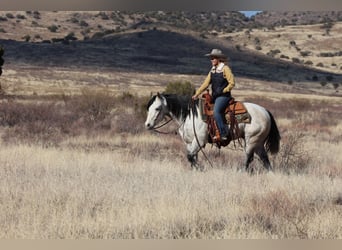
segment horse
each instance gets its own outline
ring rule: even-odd
[[[200,114],[200,107],[199,100],[192,100],[190,96],[184,96],[173,94],[162,94],[158,93],[151,98],[147,104],[147,117],[145,123],[146,130],[154,130],[167,116],[178,124],[178,130],[179,134],[186,145],[187,153],[187,158],[190,163],[192,168],[203,171],[203,167],[198,164],[198,153],[208,142],[208,124],[202,118]],[[268,170],[272,169],[268,156],[268,151],[272,154],[278,153],[280,141],[281,137],[275,120],[271,112],[260,105],[248,102],[243,102],[251,117],[250,123],[238,123],[239,132],[237,137],[231,140],[242,139],[245,155],[244,167],[246,171],[250,172],[254,170],[248,168],[254,158],[254,154],[258,155],[262,162],[264,167]]]

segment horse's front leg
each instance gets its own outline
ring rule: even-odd
[[[198,161],[198,153],[205,144],[203,143],[202,143],[195,138],[191,143],[187,144],[187,158],[191,165],[191,167],[197,169],[195,170],[199,170],[203,171],[204,169],[204,167],[199,164]]]
[[[185,142],[186,142],[187,152],[187,158],[189,161],[191,165],[191,167],[196,169],[197,170],[203,170],[204,168],[198,164],[198,152],[202,149],[200,148],[204,147],[207,141],[207,124],[197,118],[196,118],[195,122],[195,126],[194,126],[192,118],[186,121],[182,130],[182,137]]]

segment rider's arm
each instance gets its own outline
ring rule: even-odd
[[[196,98],[197,97],[209,86],[211,77],[211,73],[210,71],[206,78],[204,82],[202,84],[197,90],[195,94]]]
[[[224,87],[223,93],[225,93],[230,92],[235,85],[235,81],[234,76],[232,73],[231,69],[227,66],[226,65],[223,69],[223,74],[225,78],[226,78],[228,82],[228,85],[225,89]]]

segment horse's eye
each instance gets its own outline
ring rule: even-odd
[[[161,111],[161,107],[157,107],[159,108],[156,108],[156,111]]]

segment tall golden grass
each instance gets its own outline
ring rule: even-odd
[[[332,167],[342,161],[340,155],[332,162],[327,163],[331,150],[338,152],[339,145],[331,145],[320,152],[323,162],[313,162],[308,173],[289,173],[279,170],[269,173],[262,172],[252,175],[239,171],[242,165],[232,151],[221,152],[227,158],[227,162],[217,162],[213,156],[214,167],[204,172],[190,171],[181,153],[176,150],[181,144],[179,139],[171,137],[166,138],[148,134],[143,134],[132,137],[114,136],[110,138],[103,136],[92,138],[84,137],[65,141],[63,147],[58,148],[52,147],[48,148],[35,145],[3,145],[0,154],[1,197],[0,202],[0,221],[1,229],[0,238],[35,239],[201,239],[254,238],[326,238],[333,239],[342,237],[341,220],[341,189],[342,185],[341,170]],[[209,152],[216,149],[205,149]]]
[[[126,93],[115,105],[115,110],[122,110],[118,114],[99,105],[114,122],[101,127],[105,118],[100,117],[92,124],[85,125],[87,110],[83,105],[83,119],[69,122],[71,128],[58,130],[59,137],[38,137],[39,133],[46,133],[45,129],[33,131],[25,129],[29,121],[16,120],[16,124],[8,125],[2,117],[2,138],[0,154],[0,238],[35,239],[226,239],[266,238],[285,239],[333,239],[342,238],[341,220],[342,211],[341,126],[338,119],[341,103],[314,101],[308,102],[292,100],[253,99],[273,111],[282,134],[281,152],[271,159],[274,171],[266,174],[257,160],[252,165],[258,170],[254,176],[243,171],[243,153],[241,148],[218,149],[209,145],[204,149],[213,164],[212,168],[200,154],[200,162],[207,167],[205,172],[191,171],[186,160],[183,144],[177,135],[162,135],[145,132],[135,127],[137,114],[130,110],[124,111],[118,103],[133,103],[134,97]],[[67,100],[65,106],[72,111],[69,101],[75,108],[79,99],[87,107],[85,100],[101,100],[109,105],[107,98],[96,97]],[[37,117],[30,121],[40,125],[45,118],[51,130],[50,114],[40,111],[41,120]],[[23,106],[12,102],[14,115],[19,110],[24,111]],[[118,117],[131,117],[122,121],[126,126],[117,127]],[[49,107],[50,112],[65,112],[61,106],[56,110],[53,105]],[[45,110],[37,103],[33,105],[35,111]],[[70,129],[75,129],[75,124],[79,125],[77,133],[71,133]],[[324,110],[334,110],[326,115]],[[53,124],[61,124],[55,120]]]

